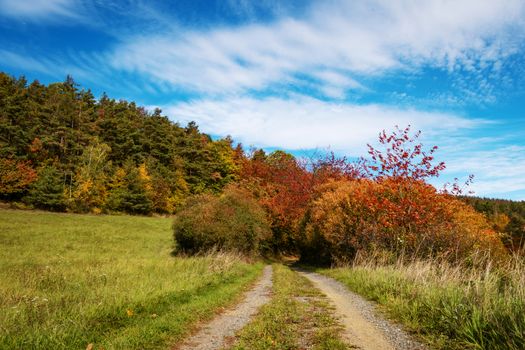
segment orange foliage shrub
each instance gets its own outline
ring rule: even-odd
[[[274,251],[289,251],[294,250],[296,225],[303,215],[309,202],[312,190],[311,184],[313,175],[305,169],[304,165],[291,155],[280,150],[267,155],[262,151],[257,151],[249,158],[245,158],[242,163],[241,176],[243,180],[242,185],[252,192],[268,215],[272,230],[272,237],[271,246]]]
[[[312,198],[315,187],[332,179],[353,178],[359,176],[354,164],[349,163],[343,158],[338,158],[332,153],[323,158],[312,160],[309,164],[304,160],[299,160],[284,151],[276,151],[267,155],[259,149],[251,157],[242,159],[241,176],[243,180],[242,185],[250,190],[265,209],[270,220],[273,234],[272,244],[275,251],[296,251],[298,240],[297,234],[298,226],[304,215]]]
[[[28,188],[30,184],[37,180],[37,176],[36,171],[31,167],[31,163],[28,161],[23,161],[7,158],[0,158],[0,195],[9,195],[19,193],[24,191]]]
[[[309,199],[311,189],[309,186],[312,175],[291,155],[282,151],[277,151],[268,155],[260,154],[255,156],[251,159],[246,159],[242,168],[242,178],[250,181],[258,185],[260,201],[269,211],[275,219],[285,222],[292,222],[302,215]]]
[[[463,258],[477,250],[492,251],[499,254],[504,251],[501,241],[484,217],[476,212],[469,206],[449,195],[438,193],[434,187],[422,181],[408,178],[385,177],[374,181],[369,179],[336,181],[320,186],[302,225],[303,247],[304,258],[319,259],[327,261],[352,259],[358,250],[378,248],[385,249],[398,254],[402,253],[415,256],[444,256],[454,259]]]

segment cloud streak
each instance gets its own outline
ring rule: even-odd
[[[284,18],[268,24],[250,24],[236,27],[197,31],[188,30],[126,38],[109,56],[110,64],[117,69],[131,71],[184,88],[207,93],[239,92],[248,89],[263,89],[272,83],[290,80],[298,73],[309,75],[315,79],[321,75],[335,75],[344,72],[347,79],[356,83],[342,86],[323,80],[327,88],[351,89],[360,85],[358,78],[362,76],[379,76],[391,70],[413,71],[425,66],[437,67],[451,71],[458,70],[475,73],[489,66],[500,65],[503,59],[514,52],[523,38],[525,3],[517,0],[491,1],[467,1],[452,2],[436,0],[422,2],[406,1],[378,1],[337,2],[326,5],[315,5],[304,19]],[[341,96],[339,91],[327,96]]]
[[[15,0],[0,0],[0,13],[4,16],[30,20],[48,20],[60,18],[60,17],[79,18],[77,10],[80,5],[78,1],[74,0],[27,0],[23,1]]]
[[[175,120],[186,122],[196,121],[205,132],[221,135],[229,135],[246,144],[262,147],[280,147],[290,150],[302,150],[329,147],[353,156],[362,156],[367,143],[375,141],[379,132],[384,128],[392,128],[397,124],[404,126],[410,124],[416,129],[428,130],[430,135],[442,132],[449,132],[472,128],[484,122],[480,120],[473,120],[446,113],[426,112],[413,109],[406,109],[375,104],[364,105],[340,104],[303,96],[295,96],[291,99],[275,98],[256,99],[246,97],[223,100],[203,100],[177,104],[164,107],[164,111]]]
[[[525,146],[507,145],[495,142],[487,144],[489,149],[485,150],[481,150],[464,143],[462,145],[462,152],[448,153],[450,159],[447,163],[447,173],[454,174],[461,174],[470,173],[475,174],[475,181],[472,187],[476,194],[491,196],[497,196],[506,193],[525,190],[525,184],[525,150]],[[525,193],[523,193],[521,199],[525,199]]]

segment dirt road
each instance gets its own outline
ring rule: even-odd
[[[421,350],[428,348],[415,340],[398,326],[378,315],[373,305],[361,297],[347,290],[345,286],[331,278],[316,273],[303,271],[296,271],[310,280],[316,288],[326,295],[331,304],[335,307],[334,316],[339,319],[345,330],[344,337],[355,348],[365,350]],[[272,286],[272,266],[266,266],[261,278],[253,288],[245,294],[243,301],[218,316],[207,324],[203,328],[180,345],[174,348],[178,350],[215,350],[229,347],[235,339],[235,334],[252,320],[260,307],[270,301],[270,297]]]
[[[261,278],[251,290],[245,294],[243,301],[221,314],[188,339],[180,346],[176,347],[177,350],[214,350],[223,348],[227,343],[228,339],[232,338],[236,332],[245,326],[255,314],[259,308],[270,300],[270,296],[272,284],[272,270],[271,266],[266,266],[264,270]]]
[[[360,349],[367,350],[406,350],[427,349],[425,346],[414,340],[398,326],[377,315],[372,304],[365,300],[361,297],[349,291],[340,283],[330,278],[311,272],[299,271],[302,275],[306,277],[323,293],[330,299],[335,307],[335,313],[340,319],[346,331],[345,335],[350,343]]]

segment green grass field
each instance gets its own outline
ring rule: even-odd
[[[262,269],[262,264],[247,264],[234,255],[220,254],[192,258],[174,257],[170,255],[173,247],[171,219],[123,216],[95,216],[7,210],[0,210],[0,339],[0,349],[85,349],[91,343],[94,349],[145,349],[164,348],[179,341],[199,321],[210,318],[219,307],[232,302],[257,278]]]

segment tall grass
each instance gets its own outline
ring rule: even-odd
[[[94,349],[140,349],[163,348],[181,339],[197,321],[211,317],[218,307],[234,300],[244,288],[254,280],[263,267],[259,264],[250,264],[231,254],[217,253],[195,257],[174,257],[170,255],[173,248],[170,219],[121,216],[95,216],[0,210],[0,336],[0,349],[85,349],[88,344],[94,344]]]
[[[321,271],[343,282],[351,289],[381,304],[392,317],[399,320],[412,330],[420,334],[438,348],[477,349],[525,349],[525,262],[522,257],[517,256],[498,266],[487,263],[483,264],[453,265],[436,259],[421,261],[398,259],[395,263],[387,264],[370,257],[356,260],[353,266]]]

